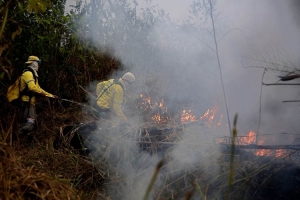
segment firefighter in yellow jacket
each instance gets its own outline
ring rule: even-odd
[[[26,63],[27,65],[23,72],[21,76],[20,83],[20,91],[22,91],[21,96],[22,103],[21,107],[23,114],[21,119],[24,124],[19,128],[18,133],[20,135],[27,133],[33,130],[35,125],[36,119],[36,113],[35,109],[36,95],[39,95],[54,98],[58,98],[57,96],[49,93],[44,90],[39,86],[38,79],[38,72],[41,62],[41,60],[36,56],[29,56],[28,60]]]
[[[126,87],[135,82],[135,77],[133,73],[129,72],[127,72],[118,80],[112,79],[98,83],[96,90],[98,111],[98,116],[105,119],[110,119],[111,115],[111,113],[114,113],[120,120],[127,121],[127,119],[123,113],[122,109],[124,90],[125,92]]]

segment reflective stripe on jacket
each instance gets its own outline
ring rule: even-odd
[[[26,71],[22,74],[21,79],[20,91],[24,91],[25,93],[21,96],[21,100],[27,102],[29,102],[29,98],[31,104],[35,105],[35,94],[39,94],[43,96],[46,96],[53,97],[53,95],[45,91],[40,87],[38,83],[38,79],[36,79],[36,82],[32,72],[30,71]],[[32,97],[30,99],[30,95],[26,94],[26,89],[27,90],[32,94]],[[26,87],[27,85],[27,89]]]
[[[120,84],[116,84],[114,83],[114,79],[109,79],[111,80],[101,82],[97,84],[96,93],[98,98],[97,103],[98,107],[104,110],[111,109],[119,118],[123,120],[127,120],[122,110],[123,98],[123,89],[121,85]]]

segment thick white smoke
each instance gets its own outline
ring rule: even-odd
[[[256,131],[261,116],[260,133],[269,134],[285,132],[296,132],[299,128],[298,104],[283,104],[282,100],[300,99],[299,93],[296,86],[264,86],[261,91],[263,68],[274,68],[280,65],[298,68],[300,42],[298,38],[300,32],[288,1],[276,0],[257,1],[239,0],[226,1],[218,0],[215,14],[219,13],[215,21],[217,36],[221,40],[218,44],[225,89],[231,121],[235,113],[239,114],[238,124],[239,134],[243,135],[252,130]],[[216,103],[220,106],[220,112],[226,117],[223,95],[216,55],[210,48],[216,48],[211,35],[212,31],[209,16],[203,29],[185,29],[174,23],[159,22],[147,29],[146,33],[124,28],[127,23],[120,6],[114,17],[112,38],[101,38],[101,35],[94,35],[94,41],[101,45],[107,45],[114,50],[115,56],[119,57],[126,66],[126,70],[136,74],[137,81],[133,93],[137,98],[140,93],[156,94],[153,98],[168,98],[168,107],[172,108],[180,104],[192,103],[196,113],[202,114]],[[172,162],[166,164],[161,175],[157,181],[157,189],[163,186],[167,175],[177,177],[184,173],[190,173],[196,166],[203,168],[208,177],[213,176],[218,170],[214,153],[217,149],[213,141],[214,136],[229,135],[225,119],[223,129],[216,132],[200,126],[187,129],[181,143],[168,155],[172,157]],[[132,141],[138,137],[132,137],[128,140],[111,146],[110,154],[105,154],[106,150],[98,155],[110,160],[112,166],[122,166],[121,169],[114,169],[116,174],[121,173],[121,188],[115,184],[110,188],[113,193],[120,192],[124,199],[142,199],[156,165],[160,157],[137,153],[136,144]],[[182,17],[188,17],[188,10],[187,1],[170,1],[161,5],[166,11],[170,11],[170,17]],[[138,0],[136,7],[136,16],[142,13],[142,9],[156,5],[160,6],[160,1],[146,1]],[[277,71],[267,70],[263,82],[268,83],[278,82]],[[91,19],[96,34],[104,27]],[[105,136],[111,141],[110,136],[122,138],[118,131]],[[135,121],[138,127],[144,121]],[[199,25],[199,21],[194,18],[195,26]],[[125,40],[130,41],[130,45],[124,45]],[[175,13],[180,8],[180,14]],[[146,40],[147,49],[144,45]],[[102,22],[107,23],[103,18]],[[277,142],[287,142],[283,140]],[[208,160],[207,155],[211,156]]]
[[[299,62],[298,54],[299,50],[299,40],[296,39],[299,34],[299,26],[297,26],[295,19],[295,13],[291,10],[292,1],[266,1],[260,2],[238,1],[231,1],[231,3],[220,1],[219,8],[224,19],[231,28],[238,28],[242,31],[233,31],[220,43],[221,61],[225,69],[224,70],[229,106],[232,113],[239,113],[240,119],[240,126],[244,126],[248,129],[257,126],[259,114],[260,94],[260,90],[263,72],[259,67],[275,68],[284,69],[289,67],[295,70]],[[270,134],[285,132],[296,132],[298,126],[296,121],[298,121],[298,104],[287,104],[282,103],[283,100],[299,98],[297,86],[263,86],[262,90],[261,133]],[[275,71],[268,70],[265,75],[264,80],[265,83],[274,83],[279,80],[278,75],[286,75]],[[253,67],[246,69],[243,67]]]

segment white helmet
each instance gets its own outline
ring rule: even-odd
[[[129,72],[128,72],[124,74],[121,79],[129,83],[134,83],[135,81],[135,77],[133,73]]]

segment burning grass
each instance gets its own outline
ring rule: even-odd
[[[151,102],[148,98],[135,106],[144,106],[141,112],[145,117],[143,125],[121,129],[114,127],[97,129],[90,134],[85,144],[89,146],[92,153],[88,156],[81,155],[69,145],[63,145],[58,149],[53,149],[52,144],[58,132],[63,132],[63,128],[70,125],[77,128],[78,122],[89,123],[92,119],[89,115],[85,115],[79,107],[73,106],[67,110],[62,106],[47,101],[43,102],[49,110],[44,111],[38,131],[29,144],[27,140],[22,139],[18,142],[12,142],[14,126],[8,126],[10,121],[16,121],[16,115],[11,115],[1,121],[2,129],[0,151],[1,161],[0,165],[1,175],[1,185],[0,198],[7,199],[118,199],[140,199],[147,196],[162,200],[167,199],[226,199],[229,184],[231,187],[228,194],[228,199],[298,199],[300,174],[299,164],[289,156],[277,156],[280,152],[268,156],[243,149],[237,149],[234,154],[215,141],[219,131],[219,125],[223,116],[217,114],[217,105],[201,114],[196,115],[191,109],[177,109],[177,113],[169,112],[162,99],[157,103]],[[241,137],[236,144],[252,145],[256,140],[254,132],[249,132],[249,136]],[[230,157],[234,158],[230,169]],[[232,182],[229,183],[230,172],[232,176]],[[60,113],[56,112],[58,108],[62,109]],[[230,141],[227,147],[231,147]],[[158,163],[162,164],[157,168]]]
[[[101,138],[101,148],[96,148],[93,154],[95,160],[99,159],[105,163],[107,167],[109,175],[109,181],[105,184],[109,189],[111,199],[140,199],[146,194],[156,199],[186,199],[190,198],[201,199],[226,199],[226,193],[230,184],[232,187],[228,194],[228,199],[297,199],[300,191],[298,187],[300,178],[300,169],[298,164],[293,159],[271,156],[266,157],[262,156],[258,156],[253,152],[240,149],[233,154],[219,144],[214,142],[215,137],[213,130],[203,125],[194,124],[183,129],[148,129],[146,134],[152,136],[150,145],[141,150],[140,148],[146,146],[139,146],[147,139],[138,140],[143,134],[144,130],[128,129],[121,134],[116,131],[107,132],[103,135],[95,135],[94,141],[97,137]],[[232,170],[229,166],[230,156],[233,156]],[[180,140],[165,139],[170,135]],[[229,185],[229,175],[232,171],[232,181]],[[163,164],[158,169],[156,165],[163,160]],[[147,190],[147,186],[153,190]]]
[[[40,199],[108,199],[106,193],[109,193],[110,199],[134,199],[147,195],[152,196],[156,199],[225,199],[230,172],[229,161],[231,154],[228,148],[224,148],[214,140],[216,135],[213,128],[205,123],[192,123],[171,128],[129,127],[122,131],[117,127],[106,129],[98,130],[89,138],[93,143],[93,148],[90,157],[80,155],[70,147],[65,146],[57,150],[52,149],[48,140],[42,140],[42,135],[35,139],[32,145],[20,143],[13,147],[1,142],[1,179],[2,183],[1,194],[3,199],[21,199],[25,197]],[[232,188],[229,194],[230,199],[296,199],[299,195],[300,168],[292,159],[273,156],[259,156],[250,151],[239,149],[234,153]],[[158,170],[156,166],[162,159],[163,163]],[[150,192],[146,189],[150,182],[152,183]],[[156,174],[155,179],[151,181],[152,174]],[[248,137],[249,141],[254,139]]]

